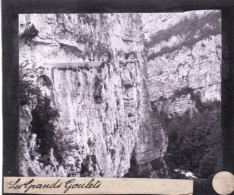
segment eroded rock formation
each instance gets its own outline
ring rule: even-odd
[[[83,14],[45,15],[32,15],[20,15],[20,34],[22,38],[20,44],[20,63],[23,67],[22,71],[27,73],[25,79],[30,79],[42,90],[42,95],[51,99],[50,106],[58,112],[58,116],[52,120],[56,142],[53,148],[45,154],[40,154],[40,150],[44,147],[38,137],[37,133],[32,131],[32,113],[37,103],[31,107],[27,104],[22,106],[20,122],[21,126],[21,151],[20,160],[21,164],[20,169],[22,175],[98,176],[113,177],[120,177],[125,175],[130,167],[130,160],[134,152],[139,164],[145,164],[157,158],[161,158],[166,149],[167,139],[160,125],[153,126],[150,116],[150,107],[147,91],[147,84],[144,59],[142,53],[144,47],[140,37],[142,36],[141,25],[141,18],[139,14],[107,14],[87,15]],[[38,32],[38,36],[29,35],[29,28],[35,28]],[[31,154],[33,150],[37,151],[35,155]],[[32,141],[34,147],[27,143]],[[41,158],[47,158],[47,161],[42,161]]]
[[[163,157],[167,148],[167,136],[157,118],[153,115],[152,110],[162,96],[167,99],[161,104],[169,110],[178,110],[180,102],[188,102],[192,109],[194,103],[188,95],[166,104],[172,95],[174,89],[180,89],[186,86],[190,87],[201,92],[203,100],[209,99],[212,91],[212,98],[219,98],[220,77],[215,75],[219,71],[220,59],[220,31],[212,27],[213,23],[202,24],[197,28],[213,30],[211,36],[205,36],[202,30],[191,35],[189,29],[185,32],[186,36],[198,36],[194,42],[189,45],[184,44],[184,35],[177,32],[168,37],[159,36],[180,23],[194,21],[199,23],[209,17],[216,17],[217,12],[205,12],[200,15],[195,14],[190,18],[184,15],[175,20],[168,15],[134,14],[32,14],[20,15],[19,24],[19,53],[20,72],[23,81],[29,81],[37,90],[38,95],[27,94],[28,101],[22,103],[20,109],[20,155],[20,174],[24,176],[85,176],[108,177],[122,177],[129,172],[131,166],[136,166],[139,176],[148,171],[150,177],[168,176],[165,163]],[[43,108],[50,118],[43,115]],[[169,16],[169,20],[155,25],[160,21],[166,20]],[[134,159],[135,165],[131,165],[130,160]],[[36,122],[40,119],[44,126]],[[145,39],[150,34],[151,39]]]
[[[149,94],[150,100],[155,109],[157,107],[159,111],[162,110],[171,115],[175,113],[182,114],[188,109],[192,112],[196,110],[195,102],[191,93],[198,94],[200,97],[202,102],[218,100],[220,102],[221,86],[220,72],[221,58],[221,16],[219,11],[199,11],[197,12],[190,12],[173,15],[174,14],[161,14],[161,16],[153,20],[148,16],[144,16],[143,20],[145,24],[145,31],[151,35],[146,42],[145,45],[147,49],[147,63],[149,71],[148,70]],[[153,28],[155,34],[150,34]],[[185,93],[177,93],[182,90]]]

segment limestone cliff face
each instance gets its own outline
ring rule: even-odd
[[[221,45],[220,13],[215,11],[202,11],[179,14],[34,14],[19,15],[19,54],[20,74],[23,81],[30,81],[37,90],[33,89],[27,95],[28,100],[20,106],[20,174],[24,176],[85,176],[108,177],[120,177],[124,176],[136,167],[139,176],[155,177],[168,176],[165,162],[163,157],[167,149],[168,139],[153,110],[163,111],[168,114],[183,113],[189,109],[193,113],[196,109],[195,95],[200,97],[203,102],[216,100],[220,100],[220,81]],[[39,118],[44,126],[38,124]],[[30,93],[35,90],[35,94]]]
[[[193,12],[190,12],[178,14],[161,14],[160,17],[153,19],[146,14],[142,19],[145,24],[145,33],[148,39],[145,44],[147,51],[146,51],[148,66],[149,96],[153,106],[155,108],[159,111],[164,111],[170,115],[175,113],[182,114],[188,109],[192,112],[196,111],[195,102],[191,96],[191,91],[186,93],[184,89],[192,89],[194,94],[199,94],[202,102],[218,100],[220,102],[221,86],[220,72],[221,58],[221,19],[219,11],[197,11]],[[180,94],[177,98],[175,94],[181,90],[185,92]],[[155,31],[151,31],[153,27]]]
[[[20,146],[21,150],[20,157],[20,173],[25,176],[31,175],[42,176],[89,176],[120,177],[125,175],[130,167],[130,159],[134,156],[140,166],[162,157],[167,148],[167,139],[161,126],[156,120],[151,121],[150,104],[147,89],[147,81],[145,68],[146,64],[143,55],[142,22],[139,14],[96,14],[91,15],[81,14],[44,14],[20,15],[20,24],[19,28],[20,36],[20,67],[25,75],[23,79],[32,81],[34,85],[39,87],[43,96],[51,100],[50,106],[58,112],[58,116],[53,120],[48,122],[53,124],[56,141],[54,148],[51,147],[46,155],[40,154],[40,148],[44,147],[37,133],[33,132],[32,112],[38,104],[36,100],[21,107],[20,112]],[[42,160],[46,157],[48,161]]]

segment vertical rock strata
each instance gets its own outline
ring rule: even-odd
[[[162,156],[166,149],[166,137],[163,133],[163,130],[156,121],[156,128],[151,123],[149,103],[147,89],[147,82],[145,68],[146,64],[143,55],[143,35],[141,18],[139,14],[95,14],[91,15],[81,14],[50,14],[44,15],[32,14],[28,15],[20,15],[20,57],[19,61],[25,76],[24,80],[32,80],[35,85],[39,86],[43,96],[51,100],[50,106],[58,112],[58,116],[51,121],[56,142],[45,155],[39,152],[44,147],[37,133],[33,132],[32,121],[32,110],[37,106],[37,102],[23,105],[20,111],[20,146],[21,150],[20,157],[20,171],[22,175],[81,176],[92,176],[121,177],[125,175],[130,167],[130,162],[133,152],[139,164],[144,164]],[[33,147],[28,142],[32,142]]]
[[[219,12],[206,11],[201,13],[195,12],[191,15],[172,16],[173,14],[159,14],[158,16],[150,14],[28,14],[19,16],[19,55],[20,73],[22,80],[32,82],[33,86],[40,89],[40,96],[28,94],[28,100],[20,105],[20,140],[19,144],[20,174],[24,176],[84,176],[107,177],[122,177],[127,174],[132,166],[136,166],[140,176],[148,169],[150,177],[158,176],[157,170],[162,175],[167,175],[166,167],[163,157],[167,148],[167,136],[151,109],[155,107],[166,110],[170,113],[175,111],[180,112],[182,103],[187,102],[188,106],[193,107],[194,102],[189,95],[170,100],[174,90],[188,87],[200,92],[203,101],[214,98],[220,99],[220,76],[215,74],[219,72],[221,43],[220,38],[220,21],[214,21],[218,18]],[[45,124],[46,130],[41,131],[37,121],[39,117]],[[53,117],[47,117],[42,114],[42,107],[48,114],[52,113]],[[191,22],[191,26],[197,25],[195,30],[184,27]],[[130,159],[135,159],[136,165],[130,163]]]

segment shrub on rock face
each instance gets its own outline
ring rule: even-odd
[[[47,155],[50,150],[50,148],[56,148],[56,144],[54,138],[55,138],[54,125],[50,122],[52,121],[58,116],[57,111],[53,109],[50,105],[51,100],[47,97],[38,97],[38,102],[36,107],[32,112],[33,119],[31,123],[32,127],[32,132],[36,134],[37,134],[38,140],[39,141],[40,139],[40,145],[39,150],[42,155]]]
[[[31,153],[31,157],[34,158],[34,155],[38,155],[42,157],[38,160],[40,160],[44,162],[42,163],[49,164],[49,159],[51,148],[55,149],[54,150],[55,155],[58,156],[57,153],[57,144],[55,132],[55,128],[53,124],[53,122],[58,116],[57,110],[53,109],[51,106],[51,99],[42,95],[41,90],[37,87],[33,85],[31,81],[27,81],[20,77],[19,84],[19,97],[20,105],[22,106],[28,104],[28,105],[32,104],[32,97],[35,97],[36,99],[35,105],[32,107],[32,111],[31,132],[29,132],[33,135],[36,135],[36,151],[32,152]]]
[[[19,81],[19,92],[18,99],[21,106],[25,105],[26,104],[30,104],[31,102],[32,95],[33,96],[41,96],[41,92],[39,88],[34,86],[33,86],[31,81],[28,81],[21,79]]]
[[[23,35],[22,33],[22,38],[23,38],[27,41],[31,41],[32,39],[38,35],[38,31],[35,27],[34,24],[28,23],[25,29]]]

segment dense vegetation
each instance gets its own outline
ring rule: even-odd
[[[55,132],[55,128],[53,123],[53,119],[54,121],[58,115],[57,111],[53,108],[51,106],[51,99],[48,97],[42,95],[41,92],[40,88],[37,87],[33,85],[31,81],[24,80],[21,76],[20,78],[19,85],[19,98],[20,104],[21,106],[26,105],[32,104],[32,97],[36,97],[36,102],[33,103],[37,106],[32,110],[32,114],[31,131],[32,133],[37,135],[36,149],[35,151],[31,151],[31,155],[32,159],[36,154],[34,153],[40,154],[41,158],[41,161],[46,164],[50,163],[49,162],[48,160],[50,153],[51,148],[53,148],[55,156],[59,159],[58,147],[57,145]]]
[[[168,151],[166,156],[167,162],[172,171],[179,168],[180,169],[187,170],[193,172],[197,176],[202,178],[206,178],[217,172],[220,166],[221,154],[221,106],[220,101],[217,101],[202,103],[198,95],[194,94],[191,89],[183,89],[180,91],[175,91],[175,96],[182,95],[186,92],[191,94],[191,98],[196,102],[197,112],[194,112],[192,116],[188,111],[181,115],[176,114],[169,118],[166,113],[163,112],[159,113],[160,119],[168,133],[169,139]]]
[[[50,104],[51,100],[47,97],[40,97],[40,96],[36,99],[38,99],[37,105],[36,107],[32,112],[33,119],[31,123],[32,127],[32,132],[36,134],[37,134],[37,139],[39,147],[40,154],[43,156],[45,155],[49,155],[50,149],[52,148],[56,149],[57,145],[55,141],[55,132],[54,130],[55,128],[53,124],[53,120],[58,116],[57,111],[50,106]]]
[[[20,76],[19,83],[19,93],[18,97],[20,105],[22,106],[28,104],[32,103],[31,102],[31,97],[34,96],[39,96],[37,97],[41,96],[41,92],[39,88],[38,87],[34,87],[32,84],[32,82],[28,81],[23,79],[23,76]]]

